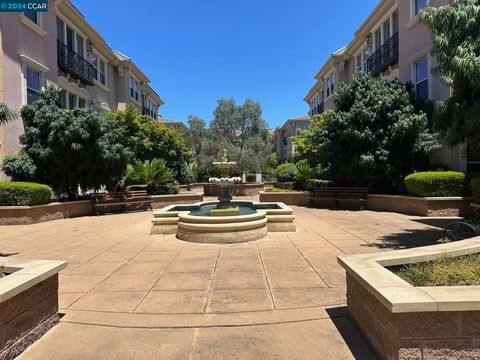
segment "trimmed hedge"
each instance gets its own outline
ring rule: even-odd
[[[476,203],[480,203],[480,178],[476,178],[471,181],[471,186],[474,198]]]
[[[50,202],[53,195],[52,189],[49,186],[41,184],[24,182],[0,182],[0,206],[30,206],[46,204]]]
[[[465,183],[466,175],[461,172],[446,171],[444,172],[421,172],[408,175],[405,179],[405,185],[407,188],[409,194],[413,196],[428,197],[438,197],[461,196],[465,194]]]

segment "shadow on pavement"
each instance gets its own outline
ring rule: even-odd
[[[373,360],[377,359],[357,328],[352,323],[347,316],[347,307],[339,307],[335,308],[326,309],[327,314],[329,315],[332,322],[348,347],[354,358],[358,360]]]

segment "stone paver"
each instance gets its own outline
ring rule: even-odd
[[[294,207],[297,226],[297,233],[274,233],[260,241],[246,244],[220,245],[191,244],[177,240],[174,236],[149,236],[151,212],[62,220],[27,226],[0,227],[0,246],[2,252],[17,253],[16,257],[67,260],[70,266],[60,274],[60,306],[63,313],[62,323],[27,351],[21,358],[28,359],[151,358],[174,359],[225,359],[233,351],[238,359],[313,359],[324,358],[347,359],[370,359],[371,355],[343,312],[338,316],[319,318],[319,311],[341,309],[345,306],[345,273],[335,260],[338,255],[371,252],[433,244],[441,232],[435,221],[390,213],[335,211]],[[211,318],[227,327],[209,326]],[[123,319],[128,319],[129,326],[123,327]],[[189,319],[200,326],[189,326]],[[95,324],[113,324],[107,327]]]

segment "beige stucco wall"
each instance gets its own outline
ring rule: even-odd
[[[51,86],[56,84],[56,73],[57,69],[56,56],[56,25],[54,12],[50,9],[49,13],[42,13],[42,27],[46,32],[46,36],[41,36],[32,30],[19,20],[19,13],[0,13],[0,30],[2,34],[3,60],[2,58],[3,76],[3,100],[11,109],[18,110],[24,105],[24,96],[22,65],[19,55],[24,55],[49,69],[45,74],[44,79],[44,86]],[[4,130],[5,132],[5,142],[2,146],[5,152],[10,152],[19,148],[19,136],[25,131],[21,119],[18,120],[6,125]],[[49,9],[53,8],[52,1],[49,1]]]

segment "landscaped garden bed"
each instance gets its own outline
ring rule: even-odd
[[[480,358],[480,288],[477,275],[480,249],[480,237],[463,241],[385,253],[355,255],[339,257],[338,261],[347,271],[347,303],[350,316],[377,354],[380,359],[417,359],[434,358],[457,359],[473,359]]]
[[[3,261],[2,274],[9,274],[0,278],[0,359],[13,359],[59,322],[58,309],[58,272],[66,267],[66,262],[56,261],[44,261],[38,260],[20,261],[13,259]]]

